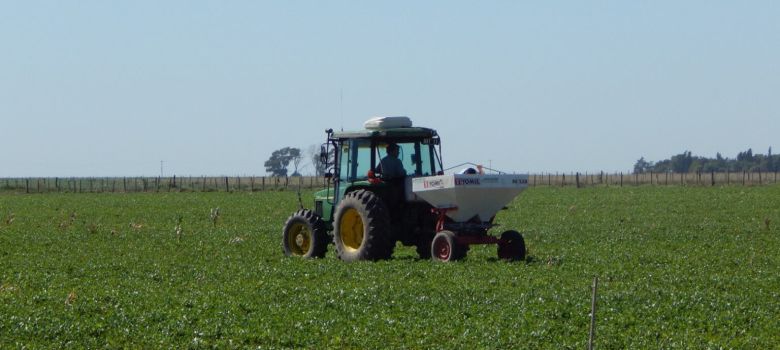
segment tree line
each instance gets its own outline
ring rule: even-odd
[[[317,176],[321,176],[325,174],[326,170],[326,165],[320,157],[321,149],[315,145],[310,145],[307,150],[305,156],[301,149],[293,147],[286,147],[273,151],[270,157],[264,164],[267,173],[276,177],[298,176],[303,176],[300,172],[311,166],[311,171],[307,171]],[[329,156],[331,160],[335,151],[331,147]],[[309,158],[310,164],[302,164],[304,158]],[[292,172],[289,171],[292,165]]]
[[[642,156],[634,165],[634,173],[645,173],[649,172],[660,173],[666,172],[685,173],[710,172],[775,172],[780,170],[780,155],[776,155],[772,154],[772,148],[769,147],[767,154],[762,154],[754,153],[751,149],[737,154],[736,158],[725,158],[718,152],[715,158],[710,158],[698,156],[693,156],[690,151],[685,151],[670,158],[656,162],[648,161]]]

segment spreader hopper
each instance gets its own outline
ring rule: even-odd
[[[414,178],[412,182],[412,190],[414,194],[431,204],[434,208],[445,210],[447,215],[455,222],[467,222],[476,216],[479,221],[485,222],[490,221],[495,214],[513,200],[528,184],[528,175],[497,174],[489,175],[463,174],[444,175]]]

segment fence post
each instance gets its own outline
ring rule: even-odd
[[[262,182],[262,190],[265,191],[265,177],[263,177],[261,178]]]
[[[623,174],[624,173],[620,172],[620,187],[623,187]]]
[[[711,173],[711,186],[715,186],[715,175],[713,170]]]
[[[576,174],[576,188],[580,188],[580,175],[578,171]]]
[[[229,179],[227,176],[223,179],[225,180],[225,184],[226,192],[229,192]]]
[[[759,185],[762,185],[762,174],[760,168],[758,171],[759,181]]]
[[[593,281],[592,288],[592,298],[590,320],[590,324],[588,346],[588,350],[592,350],[595,338],[596,316],[597,299],[598,277],[596,276]]]
[[[744,170],[743,169],[742,180],[742,186],[746,185],[745,184],[745,176],[746,174]]]

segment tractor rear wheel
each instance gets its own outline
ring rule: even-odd
[[[306,258],[321,258],[325,256],[327,250],[328,238],[324,222],[320,217],[310,210],[302,209],[296,212],[288,218],[283,228],[283,250],[286,256],[294,256]]]
[[[375,194],[366,190],[358,190],[346,194],[339,204],[336,213],[334,221],[334,235],[333,240],[335,244],[337,253],[340,259],[346,261],[374,260],[389,259],[392,255],[395,242],[390,236],[388,211],[383,201]]]
[[[467,247],[457,243],[454,232],[444,230],[437,233],[434,237],[431,246],[431,255],[434,260],[445,262],[461,260],[466,256],[467,251]]]
[[[525,260],[526,250],[525,243],[522,236],[518,231],[510,230],[501,234],[501,242],[499,242],[497,250],[498,257],[505,260],[514,261]]]

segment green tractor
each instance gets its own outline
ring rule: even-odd
[[[321,159],[326,165],[328,184],[327,188],[315,193],[314,209],[300,209],[288,218],[283,229],[283,250],[286,255],[308,258],[324,258],[329,243],[334,243],[338,257],[343,261],[380,260],[390,258],[398,241],[407,246],[415,246],[420,258],[447,261],[464,258],[470,244],[499,244],[499,256],[512,260],[524,259],[525,247],[522,237],[516,231],[506,231],[500,239],[487,235],[495,213],[463,219],[457,217],[458,207],[451,202],[443,203],[430,195],[449,195],[448,189],[462,191],[464,200],[483,181],[487,187],[494,183],[486,180],[487,175],[452,175],[446,178],[442,164],[440,138],[434,129],[413,126],[407,117],[385,117],[366,121],[366,130],[351,132],[335,132],[331,129],[327,130],[327,142],[322,146]],[[516,182],[523,178],[514,175],[515,187],[521,186]],[[447,179],[452,186],[446,188]],[[442,186],[428,188],[430,184]],[[419,193],[412,190],[419,187]]]

